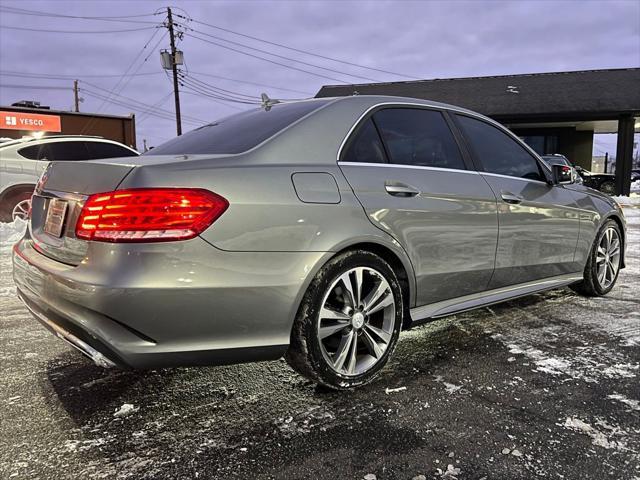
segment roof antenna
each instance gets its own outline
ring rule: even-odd
[[[261,93],[261,106],[266,110],[264,111],[269,111],[273,105],[280,103],[282,102],[280,100],[268,98],[270,97],[265,93]]]

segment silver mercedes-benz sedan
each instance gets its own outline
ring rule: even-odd
[[[557,287],[569,286],[586,295],[603,295],[611,290],[624,263],[625,221],[621,210],[612,198],[576,183],[571,166],[549,166],[515,136],[494,121],[468,110],[433,102],[393,97],[356,96],[285,103],[241,113],[202,127],[159,146],[141,157],[80,162],[54,162],[42,176],[34,194],[28,231],[14,249],[14,276],[20,298],[41,323],[100,365],[136,368],[220,364],[285,358],[293,368],[314,381],[335,388],[353,387],[372,380],[390,357],[402,330],[426,320]]]

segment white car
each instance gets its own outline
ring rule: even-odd
[[[0,143],[0,221],[11,221],[17,218],[26,218],[32,193],[39,177],[50,161],[62,160],[71,161],[121,157],[138,156],[138,152],[120,143],[99,137],[87,136],[64,136],[60,135],[40,138],[25,138],[17,140],[11,140]]]

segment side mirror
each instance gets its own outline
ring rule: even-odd
[[[571,184],[575,183],[574,169],[568,166],[564,165],[552,165],[553,179],[553,183],[557,185],[560,184]]]

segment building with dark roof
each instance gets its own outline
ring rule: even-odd
[[[618,133],[616,155],[616,181],[618,192],[629,195],[635,132],[640,132],[640,68],[618,69],[443,79],[364,84],[330,85],[322,87],[315,97],[328,97],[354,95],[388,95],[427,99],[460,106],[487,115],[510,128],[540,154],[560,153],[566,155],[572,162],[588,169],[592,168],[593,135],[601,133]]]

